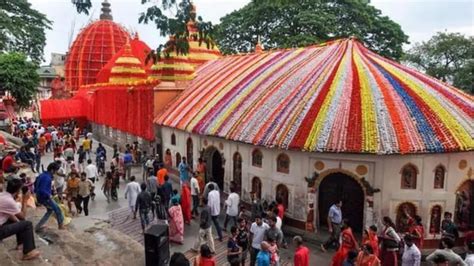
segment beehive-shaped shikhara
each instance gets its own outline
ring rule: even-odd
[[[168,51],[163,54],[161,60],[156,64],[151,67],[151,77],[164,81],[185,81],[192,80],[195,76],[195,68],[189,61],[188,55],[181,54],[174,51]],[[173,36],[169,38],[172,40],[174,38]]]
[[[111,11],[109,3],[105,2],[102,5],[102,12],[100,16],[100,20],[94,22],[90,24],[80,32],[70,49],[66,60],[65,67],[66,89],[74,91],[78,90],[83,85],[95,83],[97,74],[102,68],[112,57],[116,53],[120,50],[130,37],[129,33],[120,25],[112,21]]]
[[[143,81],[147,79],[147,75],[144,64],[135,56],[133,55],[131,50],[130,43],[126,43],[124,47],[124,51],[122,56],[118,57],[113,66],[110,73],[109,83],[116,84],[131,83],[129,82]]]
[[[196,26],[196,6],[191,2],[191,10],[190,14],[191,18],[187,25],[187,29],[190,35],[189,40],[189,46],[188,63],[196,68],[201,65],[208,61],[212,60],[217,59],[222,56],[219,50],[216,45],[207,45],[204,41],[200,43],[199,40],[198,28]]]

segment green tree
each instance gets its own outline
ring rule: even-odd
[[[36,71],[37,69],[37,65],[27,60],[26,56],[19,53],[14,52],[10,53],[0,54],[0,90],[2,91],[9,92],[12,97],[16,99],[16,103],[19,108],[25,108],[31,105],[30,103],[37,91],[37,87],[39,83],[39,77]]]
[[[429,75],[437,78],[445,82],[451,83],[452,85],[468,92],[474,95],[474,37],[466,37],[459,33],[447,33],[439,32],[429,40],[425,42],[415,44],[405,55],[404,60],[415,67],[420,69]]]
[[[27,55],[32,61],[38,64],[43,60],[43,52],[46,40],[45,34],[45,30],[50,29],[51,23],[46,17],[45,15],[32,8],[30,3],[25,0],[2,0],[0,3],[0,52],[20,52]]]
[[[381,15],[381,11],[370,5],[368,1],[352,0],[254,0],[242,8],[223,17],[220,24],[216,25],[215,38],[221,50],[226,54],[252,51],[259,35],[265,48],[283,48],[304,46],[333,39],[354,36],[365,43],[368,47],[385,56],[399,60],[403,54],[402,45],[408,42],[408,38],[401,29],[399,25],[388,18]]]

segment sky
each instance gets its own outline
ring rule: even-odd
[[[402,29],[409,37],[410,44],[404,48],[408,48],[415,43],[427,40],[438,31],[459,32],[474,37],[474,0],[371,0],[371,4],[382,11],[382,13],[401,25]],[[33,7],[43,13],[53,22],[52,29],[47,31],[47,41],[44,56],[47,65],[50,60],[51,52],[66,53],[70,45],[82,28],[92,21],[98,19],[102,0],[92,0],[93,6],[89,16],[77,13],[70,0],[29,0]],[[114,21],[121,24],[130,31],[138,33],[141,39],[153,48],[164,42],[165,39],[161,37],[153,24],[144,25],[138,23],[139,14],[145,10],[147,6],[141,5],[141,0],[110,0]],[[251,0],[194,0],[198,15],[202,16],[205,21],[210,21],[214,24],[219,23],[219,19],[229,13],[246,5]],[[152,0],[153,3],[161,0]]]

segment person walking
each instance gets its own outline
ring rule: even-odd
[[[157,194],[157,189],[158,187],[157,180],[152,170],[151,169],[148,173],[147,186],[148,191],[149,191],[152,198],[153,200]]]
[[[429,255],[426,257],[426,261],[433,263],[435,263],[438,257],[443,257],[449,265],[454,265],[465,266],[467,265],[459,255],[457,254],[452,250],[455,244],[455,243],[451,238],[447,237],[448,238],[442,238],[441,240],[441,244],[442,248],[441,249],[437,249]]]
[[[173,188],[171,183],[169,180],[169,176],[167,175],[166,174],[164,178],[165,180],[164,184],[160,187],[161,195],[160,196],[162,200],[162,202],[166,207],[167,208],[169,207],[169,203],[171,199]]]
[[[398,234],[395,229],[395,225],[389,216],[384,216],[382,222],[385,228],[382,230],[382,234],[379,238],[382,242],[382,247],[380,255],[380,260],[381,258],[382,265],[388,265],[386,266],[394,265],[398,265],[398,256],[399,244],[401,240]]]
[[[135,180],[135,176],[130,176],[130,181],[126,186],[124,195],[125,199],[128,199],[128,204],[132,215],[134,214],[135,210],[135,206],[137,198],[141,191],[140,185]]]
[[[85,135],[84,141],[83,139],[82,146],[84,151],[87,156],[88,159],[91,159],[91,152],[90,154],[92,147],[92,142],[87,135],[86,137]]]
[[[99,176],[97,167],[93,164],[91,159],[88,159],[87,161],[88,165],[86,166],[85,171],[87,177],[94,185],[96,181],[98,181]],[[95,198],[95,194],[93,189],[91,192],[91,200],[94,200]]]
[[[293,242],[296,246],[294,258],[294,266],[309,266],[309,262],[310,256],[309,249],[305,246],[303,244],[303,240],[301,236],[298,235],[293,238]]]
[[[91,192],[93,189],[93,185],[92,181],[88,179],[85,173],[81,173],[81,179],[78,186],[79,187],[77,200],[76,205],[76,210],[77,208],[79,215],[83,210],[86,217],[87,215],[88,217],[89,211],[88,207],[90,196],[91,196]]]
[[[363,244],[362,249],[357,256],[355,265],[360,266],[379,266],[382,264],[381,263],[377,256],[375,255],[371,245],[369,244]],[[409,265],[415,266],[419,266],[419,263],[418,265],[412,264]]]
[[[237,237],[238,243],[242,250],[241,261],[241,265],[244,266],[249,252],[249,234],[246,220],[242,218],[238,218],[238,233]]]
[[[218,219],[220,212],[220,194],[217,187],[216,189],[213,184],[210,184],[209,187],[210,191],[208,197],[208,206],[210,207],[211,211],[212,220],[217,232],[219,241],[223,242],[223,237],[220,225]]]
[[[17,244],[17,248],[21,248],[23,252],[22,260],[32,260],[36,258],[40,255],[40,252],[36,249],[32,222],[26,220],[26,214],[28,201],[32,195],[28,190],[22,195],[21,206],[15,200],[20,194],[23,184],[20,179],[14,179],[9,181],[5,192],[0,192],[0,240],[2,240],[13,235],[16,235]]]
[[[342,216],[342,209],[341,211],[342,204],[342,200],[338,200],[337,202],[330,207],[328,215],[327,220],[328,229],[331,235],[330,236],[328,240],[323,244],[321,244],[321,248],[323,252],[326,252],[328,248],[333,247],[337,250],[339,249],[339,239],[341,230]]]
[[[341,242],[340,246],[338,250],[333,257],[332,262],[332,266],[337,266],[342,264],[346,258],[348,253],[352,250],[358,250],[359,248],[358,244],[352,232],[352,230],[348,223],[348,222],[347,218],[342,221],[342,230],[340,238],[340,242]]]
[[[112,173],[109,171],[108,171],[104,174],[106,175],[105,179],[103,183],[102,190],[107,200],[107,203],[110,203],[111,196],[112,196],[113,178]]]
[[[204,204],[205,204],[200,214],[199,231],[198,236],[194,244],[194,248],[192,249],[197,252],[202,243],[203,242],[204,242],[208,245],[211,250],[212,253],[215,253],[215,248],[214,239],[212,233],[212,223],[211,210],[209,206],[207,206],[207,199],[204,199]]]
[[[205,244],[204,243],[201,247],[200,245],[200,255],[195,258],[194,262],[194,266],[215,266],[217,265],[215,259],[212,254],[213,253],[210,247]]]
[[[124,156],[123,155],[123,160],[125,168],[125,178],[128,180],[130,180],[131,176],[131,172],[133,161],[133,157],[129,150],[126,150]]]
[[[168,211],[169,215],[169,237],[170,241],[177,243],[182,245],[184,240],[184,223],[182,210],[180,205],[177,199],[173,198],[171,201],[172,206],[170,207]]]
[[[178,166],[179,173],[180,179],[180,184],[182,187],[183,183],[185,183],[189,181],[189,167],[186,161],[186,157],[182,157],[182,159],[179,165]]]
[[[194,174],[191,179],[190,184],[191,193],[193,204],[192,211],[192,215],[196,216],[196,218],[199,214],[198,211],[199,201],[200,189],[198,181],[196,174]]]
[[[84,168],[84,163],[86,158],[86,154],[84,150],[82,145],[78,148],[77,152],[78,156],[78,168],[80,172],[84,171],[85,167]]]
[[[72,203],[76,204],[78,196],[80,179],[78,173],[76,172],[71,172],[67,181],[66,190],[66,197],[68,208],[70,213],[72,213]],[[76,207],[76,211],[77,213],[77,209]]]
[[[162,163],[159,163],[158,169],[159,168],[156,172],[156,174],[158,185],[162,186],[164,184],[165,180],[165,176],[167,176],[168,172],[168,170],[164,167]]]
[[[261,249],[261,245],[264,239],[265,234],[266,230],[270,228],[268,224],[264,223],[261,216],[256,214],[255,218],[255,222],[253,222],[250,228],[250,233],[251,251],[250,266],[254,266],[256,262],[257,258],[257,255]]]
[[[146,232],[145,231],[145,229],[149,224],[150,222],[149,217],[149,213],[151,209],[152,205],[152,198],[150,194],[147,190],[147,186],[144,182],[140,185],[141,191],[138,195],[136,201],[134,213],[134,219],[136,219],[136,215],[138,210],[139,212],[141,225],[142,227],[142,233]]]
[[[406,234],[404,237],[405,247],[404,245],[404,250],[402,256],[402,266],[420,266],[421,264],[421,253],[418,247],[415,245],[414,241],[414,237],[410,234]]]
[[[232,226],[231,229],[231,233],[228,240],[227,249],[227,261],[229,262],[230,266],[238,266],[241,264],[241,260],[239,256],[242,252],[242,248],[238,245],[238,229],[236,226]]]
[[[50,217],[52,213],[54,213],[60,230],[65,228],[63,223],[64,219],[63,215],[59,207],[56,202],[52,198],[52,185],[53,177],[56,172],[59,168],[59,164],[53,162],[48,165],[47,170],[38,176],[35,182],[35,192],[38,202],[44,206],[47,210],[44,215],[35,227],[35,231],[40,232],[43,228],[43,227]]]
[[[191,194],[188,183],[183,183],[182,188],[181,199],[180,203],[182,208],[184,221],[187,225],[191,224],[192,215],[191,206]]]
[[[235,191],[235,187],[231,186],[230,191],[231,192],[225,202],[226,208],[226,216],[224,222],[224,231],[228,230],[227,229],[227,225],[229,220],[232,221],[234,226],[237,226],[237,218],[239,211],[240,198],[238,194]]]
[[[269,250],[270,246],[269,242],[263,241],[260,246],[261,246],[256,258],[256,260],[257,266],[270,266],[270,263],[271,259]]]

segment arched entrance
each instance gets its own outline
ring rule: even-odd
[[[275,200],[279,198],[281,199],[284,206],[286,210],[289,208],[289,192],[288,187],[282,184],[279,184],[276,188],[276,195]]]
[[[191,138],[190,137],[187,139],[186,146],[186,156],[188,167],[189,165],[192,169],[194,167],[193,162],[193,142]]]
[[[342,212],[343,218],[347,218],[352,228],[356,232],[361,232],[363,228],[364,200],[364,192],[360,184],[353,178],[346,174],[339,172],[335,173],[331,173],[324,178],[319,185],[318,202],[319,222],[322,227],[327,227],[327,217],[329,209],[337,200],[342,200],[343,203],[342,208]]]
[[[233,157],[233,179],[234,183],[236,186],[236,193],[238,193],[241,197],[242,175],[242,157],[239,152],[236,152]]]
[[[469,230],[474,229],[474,180],[466,180],[459,188],[456,192],[456,199],[455,214],[454,221],[458,226],[460,231],[465,231]]]
[[[219,151],[213,146],[211,146],[206,149],[204,153],[204,157],[206,161],[207,169],[206,167],[207,175],[207,181],[212,181],[218,184],[219,187],[222,191],[224,188],[224,173],[223,162],[222,157]]]

